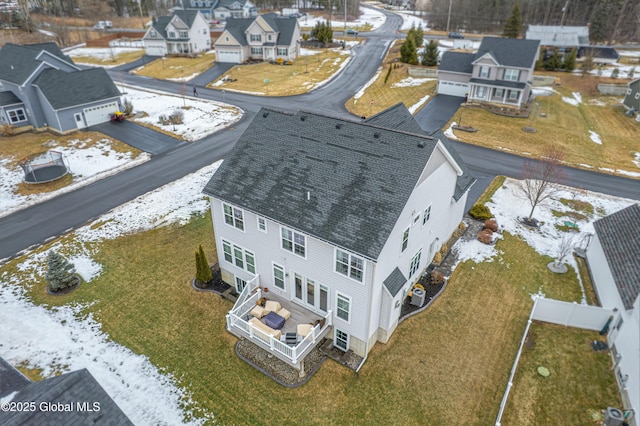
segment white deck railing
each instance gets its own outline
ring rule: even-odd
[[[257,276],[249,282],[238,298],[232,310],[227,313],[227,330],[236,336],[246,338],[260,347],[270,352],[282,360],[299,369],[300,363],[316,345],[327,333],[329,328],[332,324],[332,310],[324,317],[325,321],[321,329],[320,323],[313,327],[310,333],[294,345],[290,345],[255,327],[249,322],[251,310],[255,307],[257,300],[262,297],[262,290],[257,286],[258,281]]]

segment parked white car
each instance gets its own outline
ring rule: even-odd
[[[102,30],[110,28],[112,28],[112,22],[110,21],[100,21],[96,23],[93,28],[97,30]]]

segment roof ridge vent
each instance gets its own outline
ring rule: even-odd
[[[374,134],[374,138],[378,139],[380,136],[380,132],[375,132]]]
[[[335,128],[337,129],[341,129],[341,123],[336,123]]]
[[[263,118],[264,118],[268,117],[269,113],[270,112],[263,112]]]
[[[418,148],[424,148],[426,145],[425,141],[423,140],[419,140],[417,144]]]

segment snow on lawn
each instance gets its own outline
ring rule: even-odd
[[[573,246],[579,245],[588,233],[594,233],[593,222],[598,219],[627,207],[637,201],[607,195],[559,185],[555,194],[543,204],[537,206],[532,216],[542,223],[538,229],[533,229],[520,223],[517,217],[527,217],[530,207],[527,199],[523,196],[518,187],[519,181],[508,178],[502,187],[497,190],[491,201],[486,204],[490,209],[502,230],[522,237],[538,254],[557,258],[559,246],[564,236],[573,236]],[[458,256],[459,261],[472,260],[477,263],[489,260],[495,257],[499,252],[495,247],[482,244],[474,238],[470,241],[460,241],[454,245],[454,249]],[[561,198],[585,202],[593,205],[593,215],[586,220],[577,220],[573,218],[554,216],[552,211],[570,211],[571,209],[560,202]],[[568,233],[558,230],[554,225],[563,225],[565,220],[577,223],[581,233]],[[573,256],[569,256],[564,260],[576,270],[578,266]]]
[[[580,93],[578,92],[573,92],[572,95],[574,97],[567,97],[563,96],[562,99],[563,101],[572,105],[577,106],[581,103],[582,103],[582,97]]]
[[[403,18],[403,23],[401,26],[401,30],[408,30],[413,27],[418,28],[421,26],[424,31],[428,31],[429,29],[427,21],[418,16],[416,16],[405,11],[398,11],[394,10],[393,12],[399,15]]]
[[[0,336],[0,355],[14,365],[25,363],[31,368],[42,368],[44,377],[51,377],[61,370],[65,372],[87,368],[136,425],[182,424],[185,413],[180,407],[190,402],[187,392],[175,386],[173,377],[160,373],[145,356],[135,354],[128,349],[111,341],[101,330],[101,325],[90,315],[84,319],[78,314],[85,306],[66,306],[49,310],[29,302],[19,280],[28,277],[30,281],[40,280],[45,273],[48,250],[33,254],[17,266],[21,274],[11,275],[6,272],[0,276],[0,324],[12,324]],[[174,223],[187,223],[194,214],[204,214],[210,205],[200,191],[220,165],[220,161],[179,180],[146,194],[107,213],[92,223],[74,232],[74,246],[57,244],[49,249],[73,254],[67,256],[75,265],[77,271],[88,283],[101,272],[102,266],[94,261],[87,247],[96,247],[86,242],[97,242]]]
[[[130,87],[126,87],[126,92],[122,98],[130,100],[134,108],[134,112],[145,112],[147,116],[133,119],[135,121],[161,127],[165,131],[180,136],[185,140],[192,141],[197,140],[224,128],[237,121],[242,117],[242,110],[219,102],[188,96],[174,95],[164,92],[149,90],[140,90]],[[176,111],[182,112],[184,124],[169,125],[163,126],[159,123],[160,116],[169,116]],[[161,101],[158,95],[162,95]]]
[[[372,28],[374,30],[380,27],[387,20],[383,13],[373,9],[360,7],[361,15],[354,21],[347,21],[346,24],[347,28],[353,28],[369,24]],[[311,13],[298,19],[299,25],[302,27],[315,27],[318,22],[327,22],[326,18],[318,14],[318,15]],[[342,31],[345,26],[345,21],[338,15],[334,14],[331,21],[334,31]]]
[[[421,106],[425,104],[430,97],[430,95],[425,95],[424,97],[419,100],[418,101],[417,103],[408,108],[409,112],[413,115]]]
[[[602,141],[599,134],[598,135],[595,131],[589,130],[590,138],[594,143],[596,143],[600,145],[602,144]]]
[[[96,59],[105,60],[110,60],[122,53],[137,52],[143,50],[139,48],[127,48],[123,47],[105,48],[89,48],[83,47],[74,49],[65,53],[73,59],[75,57],[91,57]]]
[[[417,78],[410,77],[403,79],[403,80],[392,85],[392,88],[403,87],[412,87],[419,86],[427,82],[432,81],[437,79],[429,78]]]
[[[639,168],[640,168],[640,152],[636,152],[634,155],[634,160],[632,160],[635,165]]]
[[[16,211],[92,183],[98,180],[143,163],[149,160],[150,156],[144,153],[133,159],[130,152],[124,153],[113,150],[109,139],[101,139],[90,146],[86,146],[92,139],[76,139],[69,142],[70,146],[63,147],[59,146],[53,141],[48,143],[49,147],[62,153],[73,177],[73,183],[58,190],[50,192],[25,195],[15,193],[24,176],[22,169],[18,165],[12,166],[7,165],[14,159],[0,157],[0,218]]]

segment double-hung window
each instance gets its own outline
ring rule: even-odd
[[[421,254],[422,249],[420,249],[412,259],[410,264],[409,271],[409,277],[413,276],[418,270],[419,269]]]
[[[267,231],[267,226],[266,219],[263,217],[258,216],[257,219],[257,223],[258,229],[262,232],[266,233]]]
[[[281,265],[273,264],[273,269],[274,285],[278,288],[284,290],[285,284],[285,274],[284,269]]]
[[[253,42],[260,42],[261,40],[261,34],[251,34],[250,37],[250,41]]]
[[[423,221],[423,225],[426,224],[427,220],[428,222],[430,218],[431,209],[431,205],[430,205],[424,210]]]
[[[223,204],[224,217],[225,223],[238,229],[244,231],[244,216],[242,210],[231,206],[227,204]]]
[[[335,270],[339,273],[360,282],[363,282],[364,260],[359,257],[336,248],[336,257]]]
[[[342,319],[348,322],[350,315],[350,298],[339,293],[336,293],[336,313],[337,317]]]
[[[305,236],[287,228],[282,227],[281,230],[282,244],[282,248],[293,253],[298,255],[302,257],[306,257],[306,238]]]
[[[403,233],[402,235],[401,252],[404,252],[408,245],[409,233],[409,228],[406,228]]]
[[[489,67],[481,66],[479,76],[480,74],[480,78],[488,79],[490,75],[490,69]]]
[[[179,37],[184,39],[189,38],[188,35],[188,31],[186,31],[180,30],[179,33]]]
[[[255,257],[254,253],[226,240],[222,240],[224,260],[242,269],[254,274],[256,273],[255,261]]]
[[[505,72],[504,76],[504,80],[511,81],[518,81],[520,71],[516,69],[506,69]]]

